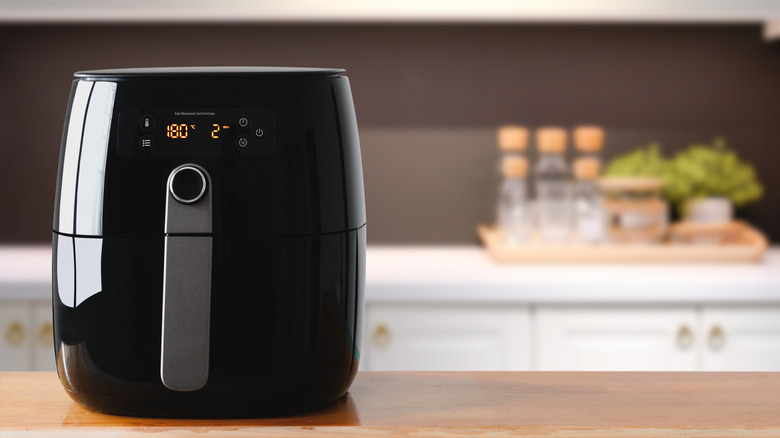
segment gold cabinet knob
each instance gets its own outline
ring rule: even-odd
[[[53,326],[51,322],[46,322],[40,325],[37,336],[37,339],[40,345],[44,347],[48,347],[53,345]]]
[[[26,331],[23,325],[18,321],[14,321],[8,325],[5,331],[5,338],[8,344],[14,346],[18,346],[24,343],[26,338]]]
[[[710,329],[708,341],[710,348],[717,351],[722,349],[724,347],[726,340],[725,333],[720,325],[716,324]]]
[[[373,332],[372,338],[375,345],[381,348],[387,347],[390,343],[391,339],[391,335],[388,327],[385,324],[381,323],[377,325]]]
[[[689,349],[693,344],[694,340],[694,336],[693,332],[689,326],[684,324],[679,327],[677,334],[677,338],[676,340],[679,348],[685,350]]]

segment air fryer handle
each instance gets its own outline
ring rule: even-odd
[[[208,379],[209,360],[210,310],[212,249],[211,224],[211,182],[207,172],[202,167],[192,164],[185,164],[174,169],[169,176],[166,188],[165,260],[164,264],[162,330],[160,375],[162,383],[170,389],[180,391],[192,391],[202,388]]]

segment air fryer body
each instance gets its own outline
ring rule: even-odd
[[[342,397],[357,373],[361,341],[365,260],[365,211],[357,128],[348,80],[340,70],[256,69],[157,69],[84,72],[74,81],[62,145],[53,234],[53,293],[55,344],[59,378],[72,398],[90,408],[110,413],[153,416],[257,416],[313,409]]]

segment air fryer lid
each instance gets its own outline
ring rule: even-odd
[[[365,225],[362,174],[354,111],[348,80],[340,69],[236,67],[202,67],[99,70],[76,73],[83,79],[75,81],[72,108],[63,138],[64,156],[74,158],[73,163],[61,162],[61,168],[75,176],[59,182],[69,190],[59,190],[55,231],[65,234],[101,237],[153,237],[165,235],[167,180],[174,168],[188,163],[199,167],[210,179],[207,189],[212,205],[210,234],[217,236],[275,236],[312,235],[353,230]]]
[[[297,77],[301,78],[306,77],[312,78],[317,77],[336,77],[345,73],[345,69],[321,68],[285,67],[166,67],[162,68],[133,68],[92,70],[76,72],[74,76],[89,80],[97,80],[131,78],[176,78],[180,77],[211,78],[229,77],[234,78],[243,76],[256,77]]]

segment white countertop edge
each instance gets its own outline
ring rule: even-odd
[[[609,289],[593,290],[585,289],[577,293],[567,286],[553,285],[530,289],[508,286],[492,286],[487,288],[478,284],[463,284],[459,286],[420,284],[401,285],[397,283],[389,285],[368,283],[365,302],[369,304],[376,303],[456,304],[471,305],[504,303],[533,305],[540,304],[700,304],[780,304],[780,290],[775,286],[752,286],[736,296],[731,288],[709,289],[703,287],[685,291],[652,287],[632,288],[622,288],[617,285]],[[50,283],[28,284],[14,284],[4,283],[0,297],[1,301],[49,301],[52,296]],[[484,293],[473,293],[480,288],[484,288]]]
[[[372,246],[367,249],[366,303],[444,303],[477,305],[483,303],[548,304],[621,304],[644,303],[706,304],[780,303],[780,248],[770,249],[762,263],[729,265],[715,264],[670,265],[666,264],[638,265],[499,265],[492,262],[485,251],[477,246]],[[0,301],[46,301],[51,299],[51,247],[47,245],[31,246],[0,246]]]
[[[743,304],[780,303],[780,291],[777,286],[751,286],[737,295],[732,288],[724,287],[710,289],[706,287],[691,289],[660,288],[652,286],[638,287],[615,285],[605,289],[596,287],[573,291],[570,287],[563,285],[549,285],[531,288],[512,286],[495,286],[486,287],[477,284],[445,285],[407,285],[403,287],[397,284],[373,284],[367,285],[366,303],[410,303],[423,304],[427,303],[476,305],[484,303],[505,303],[534,305],[539,304],[675,304]],[[484,293],[473,293],[482,286]]]

